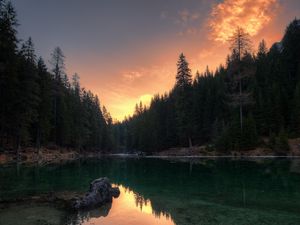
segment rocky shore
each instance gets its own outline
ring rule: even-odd
[[[108,215],[112,205],[113,198],[119,197],[120,191],[118,187],[114,187],[113,188],[107,177],[97,179],[90,183],[90,189],[85,193],[67,191],[63,192],[52,192],[31,196],[17,198],[1,199],[0,197],[0,224],[13,225],[19,224],[26,225],[46,225],[75,224],[79,221],[83,221],[84,218],[96,217],[96,218]],[[17,211],[18,217],[14,216]]]
[[[221,152],[217,151],[209,146],[198,146],[186,148],[174,148],[159,152],[156,156],[167,157],[222,157],[274,157],[278,156],[289,157],[300,157],[300,138],[295,139],[289,139],[289,144],[290,150],[287,152],[276,152],[270,148],[266,147],[258,147],[254,149],[248,150],[239,151]]]
[[[36,163],[43,164],[54,163],[58,163],[63,161],[67,161],[76,160],[80,158],[95,158],[101,156],[101,153],[94,151],[87,152],[83,152],[77,151],[73,149],[61,148],[42,148],[38,151],[34,148],[25,148],[20,151],[18,156],[17,157],[16,151],[10,150],[2,152],[0,152],[0,165],[18,161],[24,163]]]
[[[127,154],[115,154],[103,153],[95,151],[84,151],[80,152],[73,149],[61,148],[41,148],[37,153],[37,150],[33,148],[27,148],[20,151],[18,158],[15,151],[7,151],[0,153],[0,165],[14,162],[18,161],[22,163],[37,163],[41,164],[56,163],[75,160],[82,158],[97,158],[103,156],[117,156],[121,157],[130,156]],[[296,157],[300,157],[300,138],[295,139],[289,139],[288,143],[289,143],[290,150],[287,152],[279,153],[267,147],[258,147],[252,150],[236,151],[224,152],[224,153],[217,151],[209,146],[197,146],[186,148],[174,148],[152,154],[150,157],[270,157],[277,156]],[[132,156],[140,156],[136,154],[131,155]],[[149,156],[145,154],[143,157],[146,156]]]
[[[99,178],[90,183],[90,188],[86,193],[74,192],[52,192],[39,195],[12,199],[0,199],[0,208],[6,208],[10,205],[18,203],[35,204],[49,204],[54,206],[58,208],[64,209],[70,211],[86,210],[90,210],[95,208],[100,207],[108,203],[111,203],[113,198],[119,197],[120,191],[118,187],[112,187],[111,183],[110,183],[108,178],[104,177],[105,178]]]

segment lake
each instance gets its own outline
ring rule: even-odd
[[[114,185],[119,186],[121,193],[119,198],[114,199],[112,203],[91,211],[80,212],[75,214],[66,212],[49,205],[43,205],[22,203],[13,204],[8,207],[0,207],[0,225],[58,224],[75,225],[139,225],[187,225],[191,224],[200,225],[269,225],[295,225],[300,224],[300,159],[289,159],[285,158],[267,159],[259,158],[246,160],[226,158],[216,159],[169,159],[108,157],[103,159],[83,160],[51,165],[12,165],[0,166],[0,196],[2,200],[34,195],[50,192],[71,191],[86,191],[91,181],[97,178],[107,176]]]

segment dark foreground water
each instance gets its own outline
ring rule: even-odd
[[[220,159],[216,160],[202,159],[178,160],[148,159],[105,158],[100,160],[79,161],[56,165],[38,166],[13,165],[0,167],[0,198],[7,199],[43,193],[51,191],[86,191],[90,181],[99,177],[106,176],[110,178],[111,182],[120,187],[122,193],[118,199],[114,199],[112,204],[95,210],[76,214],[71,214],[48,205],[42,205],[23,203],[14,204],[8,208],[0,207],[0,224],[11,225],[59,224],[132,225],[153,225],[157,224],[166,225],[186,225],[190,224],[203,225],[300,225],[300,159],[270,159],[246,160]]]

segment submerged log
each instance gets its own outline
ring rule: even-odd
[[[120,193],[120,191],[118,187],[112,187],[108,179],[109,178],[103,177],[105,178],[100,178],[95,180],[90,184],[90,188],[88,192],[85,196],[77,199],[75,201],[73,204],[73,208],[77,210],[82,209],[90,209],[95,207],[102,206],[103,204],[112,202],[112,199],[115,198],[119,197]]]

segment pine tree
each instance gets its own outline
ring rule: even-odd
[[[231,79],[231,88],[233,92],[231,96],[232,100],[232,105],[236,105],[239,106],[240,123],[241,133],[243,130],[243,107],[246,105],[251,103],[250,92],[245,92],[242,88],[246,85],[242,82],[247,78],[253,76],[255,72],[255,69],[252,62],[252,58],[249,53],[251,49],[251,42],[248,34],[241,28],[237,28],[237,29],[229,41],[231,50],[232,50],[232,55],[228,70],[229,70],[229,75]]]
[[[65,106],[63,89],[64,86],[63,79],[66,76],[65,71],[65,57],[62,51],[59,47],[56,47],[51,55],[51,58],[50,63],[52,66],[52,71],[54,79],[55,80],[53,90],[54,88],[54,105],[53,103],[54,109],[53,108],[54,114],[54,135],[53,133],[54,139],[56,144],[58,144],[58,140],[62,138],[63,122],[64,119],[63,116],[65,110]]]
[[[40,100],[38,108],[38,116],[37,121],[35,125],[36,131],[36,137],[35,135],[36,142],[36,146],[38,150],[40,149],[41,145],[46,144],[49,142],[49,138],[51,130],[51,120],[52,110],[53,94],[51,89],[53,81],[52,81],[50,73],[48,73],[47,68],[43,59],[39,58],[37,66],[38,74],[38,81],[40,89]]]
[[[104,105],[102,108],[102,113],[105,123],[104,125],[103,123],[103,131],[105,134],[103,140],[105,141],[105,145],[104,143],[106,149],[112,150],[113,146],[113,130],[112,125],[113,127],[113,122],[112,118],[110,114]]]
[[[82,91],[80,85],[80,78],[79,76],[76,72],[72,77],[70,88],[69,98],[71,111],[71,132],[70,130],[71,136],[71,142],[75,148],[81,150],[83,146],[84,140],[84,135],[85,131],[84,124],[84,112],[82,102]]]
[[[188,62],[187,62],[186,58],[182,52],[179,57],[179,59],[177,63],[177,69],[176,82],[175,87],[181,88],[185,88],[191,85],[192,81],[192,77]]]
[[[53,51],[52,55],[51,53],[51,58],[50,63],[52,66],[52,72],[54,76],[55,80],[61,82],[65,75],[65,57],[63,53],[63,52],[60,47],[56,47]]]
[[[76,72],[72,77],[72,82],[71,86],[73,90],[75,95],[79,97],[80,97],[80,90],[81,92],[80,87],[80,78],[78,74]]]
[[[13,113],[17,106],[18,90],[17,88],[19,80],[18,79],[17,68],[18,62],[17,51],[17,47],[18,41],[16,28],[18,24],[16,17],[16,13],[12,5],[9,1],[2,0],[0,6],[0,143],[2,147],[5,144],[12,144],[11,141],[10,136],[15,136],[17,132],[17,126],[15,122],[16,117]]]
[[[188,141],[189,146],[192,147],[192,131],[193,127],[191,119],[192,105],[192,77],[188,62],[182,52],[179,57],[177,64],[177,68],[176,81],[174,89],[175,100],[176,110],[177,125],[178,129],[178,136],[180,137],[182,145],[186,145],[186,141]]]
[[[300,134],[300,82],[296,87],[295,94],[294,92],[293,105],[295,107],[293,107],[291,123],[290,126],[292,131],[294,135],[294,136],[298,137]]]
[[[30,129],[32,124],[37,121],[38,115],[38,107],[40,100],[40,90],[38,82],[38,73],[36,65],[36,57],[32,40],[29,38],[22,46],[20,53],[19,78],[19,90],[20,94],[18,97],[18,110],[15,112],[19,115],[17,116],[18,130],[17,134],[18,144],[18,149],[20,149],[21,142],[26,144],[30,139]]]
[[[256,123],[259,133],[259,135],[267,135],[269,134],[267,120],[268,120],[267,113],[268,110],[266,106],[267,102],[267,101],[264,97],[268,92],[270,82],[268,81],[269,67],[268,49],[264,40],[262,40],[259,44],[257,54],[255,60],[256,67],[257,69],[254,78],[254,82],[255,84],[253,90],[253,97],[256,104],[255,110],[254,111],[254,115]]]
[[[300,20],[296,19],[294,19],[288,26],[285,33],[284,37],[281,43],[282,43],[282,55],[284,56],[284,60],[286,63],[287,70],[288,74],[289,83],[291,84],[291,88],[289,88],[294,90],[295,86],[300,79],[297,75],[299,75],[300,65],[300,42],[299,44],[300,38]]]
[[[263,39],[259,44],[258,51],[257,55],[258,59],[262,59],[266,57],[268,52],[267,46],[265,40]]]

